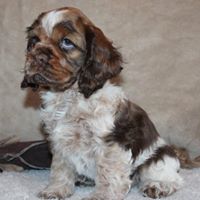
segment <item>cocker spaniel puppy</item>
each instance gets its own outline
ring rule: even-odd
[[[160,136],[144,110],[128,100],[121,87],[115,84],[114,80],[122,70],[122,56],[100,29],[96,26],[78,9],[65,7],[60,9],[52,10],[41,14],[27,30],[28,39],[24,79],[21,84],[22,88],[30,87],[34,89],[41,88],[41,98],[43,102],[41,110],[41,117],[48,133],[52,148],[53,158],[49,185],[39,195],[45,199],[56,198],[62,199],[71,196],[74,192],[76,179],[80,174],[96,181],[95,191],[83,200],[121,200],[125,198],[132,185],[137,184],[144,196],[155,198],[170,195],[182,186],[182,179],[178,173],[180,164],[173,151]]]

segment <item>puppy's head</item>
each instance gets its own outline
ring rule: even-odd
[[[44,88],[56,91],[63,91],[69,88],[77,81],[81,93],[83,93],[86,98],[98,89],[102,87],[107,80],[116,76],[120,73],[122,61],[121,55],[108,39],[105,36],[101,30],[95,26],[93,24],[80,10],[73,8],[63,8],[59,9],[46,12],[41,14],[27,30],[27,36],[28,40],[26,58],[24,79],[21,84],[22,88],[30,87],[36,89],[40,86]]]

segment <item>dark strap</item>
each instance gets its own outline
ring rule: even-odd
[[[48,142],[43,140],[41,141],[22,142],[18,142],[1,147],[0,148],[0,163],[3,164],[12,164],[20,166],[24,168],[25,169],[49,169],[51,164],[52,156],[49,150],[48,143]]]

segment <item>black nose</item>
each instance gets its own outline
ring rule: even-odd
[[[28,83],[25,77],[24,77],[23,81],[21,83],[21,88],[23,89],[28,87]]]
[[[29,77],[26,75],[21,83],[21,88],[24,89],[29,87],[33,89],[33,90],[37,90],[39,88],[39,84],[35,83],[36,82],[32,79],[34,78]]]

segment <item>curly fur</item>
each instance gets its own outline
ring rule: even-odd
[[[41,119],[44,123],[49,136],[53,158],[51,169],[51,176],[49,185],[38,196],[48,199],[56,197],[63,198],[71,196],[74,192],[75,183],[79,174],[95,181],[95,191],[86,200],[123,200],[133,184],[138,184],[144,195],[154,198],[170,195],[182,186],[182,179],[178,173],[180,165],[173,151],[159,135],[155,127],[144,110],[128,100],[121,87],[113,83],[112,79],[117,77],[122,69],[122,56],[100,29],[95,26],[80,10],[73,8],[62,8],[41,14],[38,18],[28,29],[28,42],[27,57],[25,67],[25,76],[21,86],[23,87],[42,88],[41,96],[43,103],[41,110]],[[59,45],[64,37],[68,37],[74,46],[71,50],[64,51]]]

